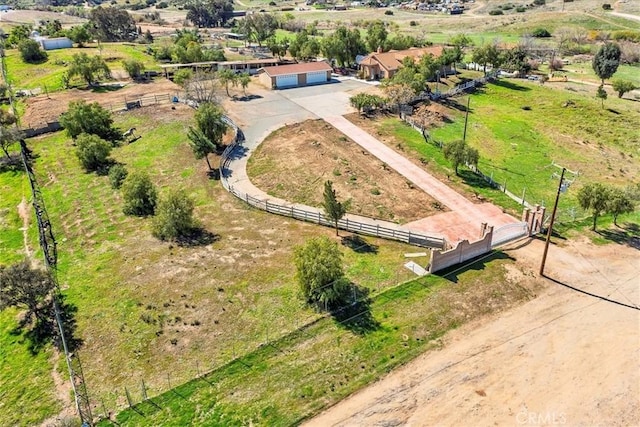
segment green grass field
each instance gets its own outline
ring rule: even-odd
[[[160,70],[152,56],[145,54],[146,46],[134,44],[103,43],[101,52],[95,44],[90,44],[83,48],[64,49],[48,51],[48,58],[45,63],[34,65],[23,62],[17,49],[6,50],[6,62],[9,73],[9,80],[15,89],[31,89],[40,88],[43,92],[47,91],[51,92],[63,90],[62,78],[74,54],[82,52],[90,56],[101,55],[106,61],[112,72],[123,72],[122,59],[133,59],[141,61],[147,70]]]
[[[497,253],[487,259],[444,277],[435,276],[406,283],[374,296],[361,324],[362,331],[356,332],[328,317],[288,334],[205,375],[119,414],[116,421],[121,425],[177,425],[196,421],[209,425],[253,425],[284,426],[293,425],[336,402],[425,351],[441,347],[440,337],[448,330],[464,324],[469,318],[499,310],[516,301],[529,298],[532,290],[507,280],[505,266],[514,262],[507,254]],[[463,304],[471,299],[486,301],[482,304]],[[136,401],[142,399],[138,393]]]

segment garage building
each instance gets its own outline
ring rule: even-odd
[[[328,83],[331,79],[332,68],[325,62],[320,61],[316,62],[311,62],[276,66],[268,67],[264,67],[259,77],[260,81],[268,87],[275,89],[303,86],[314,84],[323,84]]]

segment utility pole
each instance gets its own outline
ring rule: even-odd
[[[544,269],[546,261],[549,246],[552,232],[557,210],[560,195],[563,184],[564,176],[566,170],[563,166],[556,197],[548,230],[542,259],[540,269],[539,275],[544,277]]]
[[[466,110],[464,127],[463,136],[463,142],[467,141],[466,140],[467,127],[469,111],[470,99],[470,94],[467,99],[467,103]]]

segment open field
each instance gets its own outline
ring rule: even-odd
[[[147,70],[160,70],[152,56],[145,54],[146,46],[134,44],[102,43],[102,51],[94,44],[90,44],[83,48],[64,49],[48,51],[48,61],[35,66],[23,62],[17,49],[7,50],[6,55],[7,68],[9,72],[9,79],[15,90],[24,89],[40,89],[42,93],[64,90],[61,77],[67,70],[67,66],[71,60],[73,55],[81,52],[90,55],[101,55],[107,63],[115,77],[129,78],[124,71],[121,63],[123,59],[135,59],[142,62]]]
[[[497,312],[536,295],[541,283],[529,273],[516,267],[512,258],[500,252],[489,258],[442,277],[434,276],[406,283],[374,296],[363,317],[359,333],[327,317],[281,338],[204,376],[119,414],[116,421],[122,425],[163,425],[167,423],[187,423],[191,420],[207,420],[213,424],[283,426],[295,424],[327,405],[332,404],[424,351],[441,349],[441,337],[449,329],[458,327],[471,319]]]
[[[585,93],[569,85],[570,90],[549,86],[561,84],[554,83],[544,86],[526,81],[502,79],[496,83],[489,84],[471,96],[467,135],[467,141],[480,151],[479,169],[516,194],[524,194],[529,202],[550,205],[554,199],[559,176],[552,180],[552,175],[560,171],[550,165],[554,162],[580,173],[568,192],[561,199],[560,206],[563,220],[569,220],[571,213],[579,218],[582,214],[576,207],[576,192],[582,185],[598,180],[623,187],[640,175],[640,142],[634,129],[640,117],[640,104],[627,99],[609,98],[602,109],[599,101],[591,96],[592,87],[587,85]],[[393,148],[403,147],[403,152],[443,179],[452,179],[454,185],[465,182],[472,187],[461,188],[468,193],[476,192],[506,208],[515,208],[514,203],[496,191],[489,189],[471,173],[462,170],[460,178],[454,176],[453,171],[439,148],[432,144],[425,143],[422,135],[393,116],[370,120],[352,114],[351,119],[374,134],[378,133]],[[451,122],[429,130],[431,137],[444,142],[462,138],[466,98],[462,98],[443,111]],[[587,122],[583,117],[592,117]]]
[[[135,126],[142,139],[134,144],[117,148],[112,156],[131,169],[144,169],[152,175],[161,192],[168,186],[185,187],[196,200],[197,216],[212,234],[211,241],[200,246],[185,247],[166,244],[151,238],[148,219],[127,217],[122,214],[120,195],[109,187],[107,178],[81,172],[70,141],[62,132],[35,139],[30,143],[37,158],[35,166],[59,244],[59,276],[67,301],[77,307],[78,334],[85,342],[80,352],[90,392],[95,399],[104,398],[113,409],[124,402],[123,387],[138,387],[138,378],[144,378],[151,395],[167,387],[165,372],[171,372],[174,385],[192,378],[196,360],[204,370],[223,364],[235,353],[241,355],[256,348],[264,341],[265,333],[274,339],[319,316],[298,301],[291,263],[291,248],[318,234],[333,235],[333,230],[274,216],[249,208],[206,177],[204,161],[196,161],[183,137],[193,111],[184,106],[161,105],[116,115],[117,124],[125,128]],[[377,291],[410,278],[412,273],[404,268],[402,254],[411,250],[409,246],[366,238],[360,244],[367,248],[344,249],[347,276],[361,288]],[[6,367],[17,377],[30,381],[29,364],[12,362]],[[4,253],[17,253],[23,241],[17,237],[3,244]],[[0,411],[1,424],[17,422],[8,411]],[[8,399],[14,399],[14,390],[6,390]],[[14,217],[5,227],[18,226]],[[6,352],[20,351],[9,346]],[[16,207],[12,201],[7,213]],[[18,348],[25,345],[12,341]],[[215,352],[203,351],[215,347]]]

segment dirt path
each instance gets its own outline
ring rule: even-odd
[[[67,425],[64,421],[68,422],[77,416],[74,402],[71,397],[71,383],[58,372],[57,368],[60,361],[60,352],[54,351],[51,359],[52,373],[56,396],[62,405],[62,410],[56,415],[42,422],[40,427],[53,427],[63,425]]]
[[[31,247],[30,249],[28,238],[29,221],[30,215],[30,207],[26,199],[24,196],[20,203],[17,207],[19,217],[23,220],[23,225],[20,229],[23,233],[23,239],[26,259],[30,259],[32,254]]]
[[[640,314],[638,310],[604,301],[550,282],[539,298],[483,323],[470,324],[448,335],[443,350],[426,354],[380,381],[345,400],[309,422],[307,426],[416,425],[637,425],[640,415],[640,350]],[[584,241],[568,243],[565,248],[552,247],[546,270],[548,275],[569,285],[631,305],[640,306],[640,263],[637,249],[619,245],[596,246]],[[508,253],[536,270],[543,242],[534,241]]]

